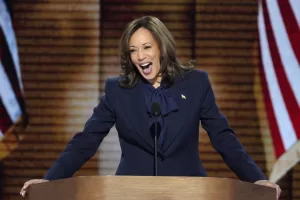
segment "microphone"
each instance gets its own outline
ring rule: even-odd
[[[159,117],[161,114],[161,108],[159,103],[157,102],[153,102],[151,106],[151,112],[154,117]]]
[[[157,116],[158,118],[161,114],[161,107],[159,103],[157,102],[153,102],[151,106],[151,112],[155,119],[154,124],[155,124],[154,139],[154,166],[155,176],[157,176],[157,133],[158,135],[157,130]]]

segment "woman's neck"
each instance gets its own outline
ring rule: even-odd
[[[160,87],[161,83],[161,81],[162,77],[160,76],[156,77],[155,79],[151,80],[148,81],[152,84],[152,85],[155,89],[156,88]]]

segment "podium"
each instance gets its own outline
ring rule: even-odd
[[[197,177],[179,177],[149,176],[82,176],[36,184],[29,186],[27,198],[29,200],[122,200],[177,200],[181,199],[188,200],[254,200],[276,200],[276,189],[258,185],[233,179],[221,178]]]

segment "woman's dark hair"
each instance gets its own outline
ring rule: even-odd
[[[120,85],[121,87],[130,88],[134,86],[137,82],[140,77],[139,73],[135,66],[132,63],[130,58],[129,41],[134,32],[140,28],[144,28],[150,31],[158,43],[160,50],[160,64],[161,68],[158,74],[162,74],[162,80],[164,84],[171,85],[174,81],[177,76],[182,76],[184,71],[192,69],[193,67],[192,65],[186,66],[181,65],[176,56],[176,46],[175,41],[171,33],[166,27],[158,18],[151,16],[145,16],[134,20],[128,24],[121,37],[120,42],[120,54],[121,74]]]

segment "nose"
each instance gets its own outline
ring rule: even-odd
[[[138,50],[138,51],[137,57],[138,61],[141,61],[145,59],[145,55],[143,51],[144,50]]]

